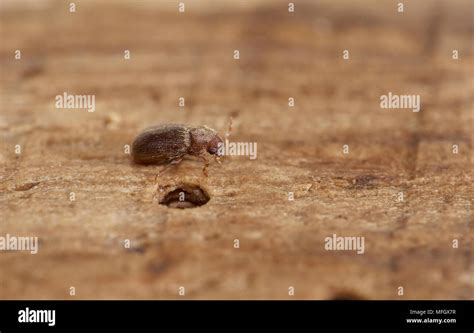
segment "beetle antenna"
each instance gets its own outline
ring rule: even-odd
[[[225,139],[227,140],[229,138],[232,131],[233,120],[232,116],[230,116],[229,121],[229,123],[227,131],[225,135]]]

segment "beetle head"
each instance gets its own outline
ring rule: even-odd
[[[207,152],[212,155],[221,156],[223,155],[223,144],[224,144],[222,139],[217,132],[208,143],[207,148]]]

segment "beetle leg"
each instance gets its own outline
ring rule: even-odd
[[[175,165],[180,163],[182,160],[182,158],[178,158],[178,159],[173,160],[162,169],[155,177],[155,182],[157,179],[157,177],[162,175],[170,169]]]
[[[210,164],[209,160],[206,156],[205,154],[202,154],[198,156],[203,160],[205,164],[203,170],[202,170],[205,176],[208,177],[207,168],[208,168]]]
[[[208,176],[207,168],[208,168],[210,163],[208,162],[210,161],[206,160],[205,165],[202,171],[203,171],[204,174],[207,178]]]
[[[215,155],[214,154],[215,160],[218,164],[222,164],[222,162],[219,156]]]

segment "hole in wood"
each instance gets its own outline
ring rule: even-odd
[[[192,208],[204,205],[211,199],[208,193],[198,185],[188,184],[183,184],[178,186],[167,186],[164,188],[160,188],[160,192],[159,204],[165,205],[171,208],[180,208],[178,209]]]

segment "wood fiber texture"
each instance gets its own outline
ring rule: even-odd
[[[68,2],[44,1],[27,10],[22,4],[5,1],[0,13],[1,109],[0,235],[38,236],[39,253],[0,252],[0,299],[178,299],[295,299],[473,299],[472,214],[472,108],[473,96],[472,1],[407,1],[404,13],[397,13],[397,1],[296,1],[295,13],[289,13],[286,1],[245,1],[238,5],[190,1],[182,14],[176,6],[147,1],[80,1],[75,14],[68,11]],[[208,179],[202,173],[202,162],[190,157],[155,181],[161,167],[133,165],[124,149],[144,127],[168,123],[207,125],[224,135],[230,114],[235,118],[231,141],[258,142],[258,159],[234,155],[210,166]],[[180,184],[198,185],[209,193],[210,201],[199,208],[175,209],[158,204],[159,188],[175,188]],[[96,95],[96,111],[55,108],[55,96],[63,93]],[[421,95],[421,111],[380,108],[380,96],[388,93]],[[324,250],[326,236],[365,236],[365,252]],[[187,289],[184,297],[177,295],[180,285]],[[17,49],[23,53],[20,61],[13,59]],[[131,60],[124,60],[124,50],[131,51]],[[343,50],[349,50],[350,60],[343,60]],[[179,97],[185,97],[185,107],[178,107]],[[240,60],[233,59],[234,50],[240,50]],[[294,97],[295,107],[288,107],[288,98]],[[295,287],[295,296],[288,296],[289,286]],[[459,59],[452,60],[453,50],[459,50]],[[70,287],[75,286],[76,296],[69,296]],[[400,285],[404,287],[404,296],[397,295]],[[15,145],[21,145],[21,154],[15,154]],[[343,154],[343,145],[349,145],[349,154]],[[453,145],[459,145],[459,154],[453,154]],[[289,192],[294,192],[294,201],[288,201]],[[402,191],[404,202],[396,201]],[[127,238],[132,247],[123,247]],[[237,238],[241,248],[233,248]]]

